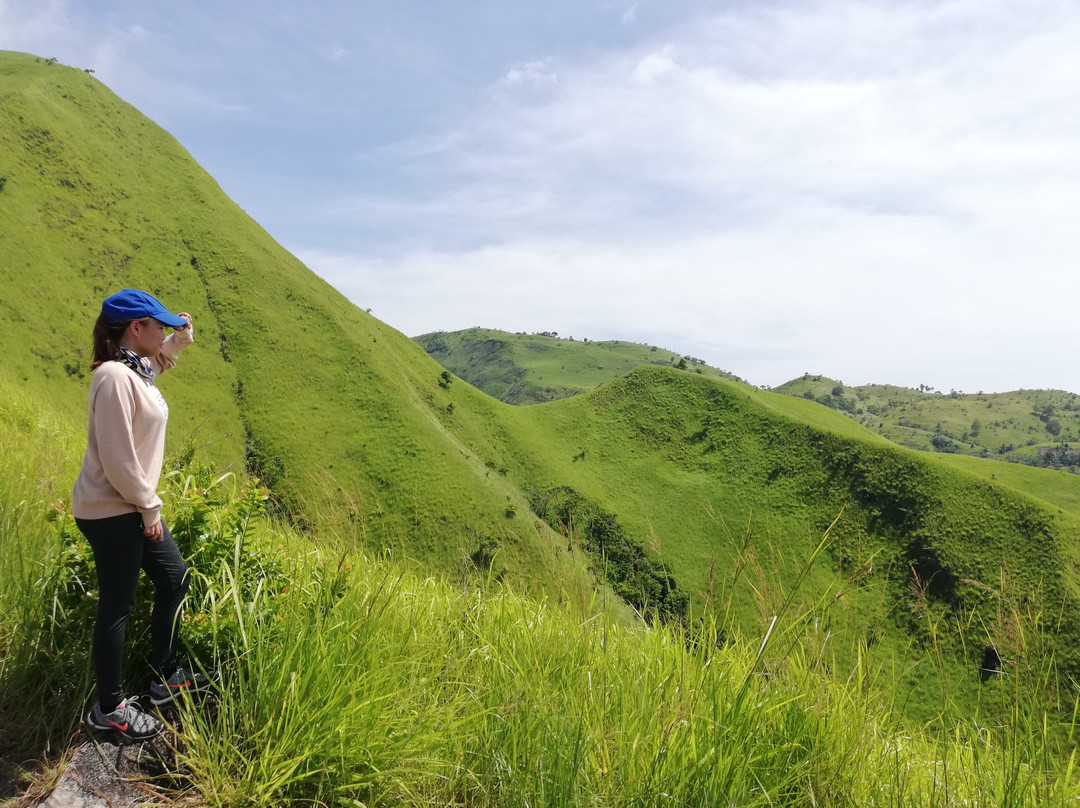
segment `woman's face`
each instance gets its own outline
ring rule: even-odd
[[[133,321],[130,326],[131,342],[130,348],[138,355],[144,357],[157,356],[165,339],[165,325],[153,318]]]

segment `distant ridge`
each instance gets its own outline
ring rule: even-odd
[[[996,394],[950,392],[885,385],[848,386],[828,376],[808,374],[774,388],[773,392],[806,398],[842,413],[871,430],[903,446],[924,451],[982,457],[1071,472],[1080,471],[1080,395],[1057,390],[1026,390]],[[642,365],[669,366],[712,377],[739,380],[735,375],[663,348],[622,341],[577,341],[546,333],[529,334],[474,328],[451,332],[434,332],[414,338],[430,355],[451,372],[497,399],[516,405],[534,404],[584,393]]]
[[[735,375],[711,366],[692,356],[682,356],[654,346],[617,340],[595,341],[587,339],[562,338],[556,333],[525,334],[478,328],[451,332],[434,332],[414,337],[428,354],[454,374],[499,400],[516,405],[541,403],[580,394],[643,365],[674,367],[710,377],[740,380]]]
[[[810,399],[845,413],[863,425],[902,445],[920,450],[985,457],[1074,472],[1080,469],[1080,395],[1059,390],[1023,390],[997,394],[936,391],[926,386],[916,389],[885,385],[867,385],[847,388],[840,382],[821,375],[806,374],[773,389],[778,392]]]

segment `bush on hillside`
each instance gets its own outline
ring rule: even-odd
[[[470,554],[469,558],[476,567],[483,570],[490,570],[495,557],[498,551],[500,542],[499,538],[486,535],[482,535],[477,538],[476,546]]]
[[[245,428],[246,433],[245,448],[245,463],[247,470],[252,477],[263,481],[272,489],[280,492],[284,486],[286,478],[286,469],[284,463],[278,455],[270,451],[249,429]]]
[[[1034,464],[1043,467],[1058,469],[1075,470],[1080,467],[1080,449],[1073,448],[1066,441],[1058,445],[1047,447],[1039,447],[1037,458]]]
[[[958,451],[956,444],[943,434],[935,434],[931,439],[931,444],[936,451],[947,453],[954,453]]]
[[[542,493],[534,490],[529,498],[530,504],[537,515],[567,538],[577,538],[582,549],[590,555],[595,573],[610,584],[617,595],[635,608],[647,619],[673,620],[681,622],[685,619],[689,604],[689,594],[678,589],[675,580],[662,565],[648,557],[643,546],[627,537],[615,515],[604,510],[568,487],[556,487]]]
[[[178,547],[193,570],[184,619],[183,639],[190,653],[208,666],[216,666],[224,650],[239,647],[244,630],[235,613],[235,603],[260,604],[260,618],[273,617],[275,599],[288,591],[290,580],[283,558],[267,549],[257,539],[258,527],[262,522],[271,493],[257,480],[238,487],[231,473],[217,476],[209,466],[198,465],[188,470],[175,472],[167,476],[166,509]]]

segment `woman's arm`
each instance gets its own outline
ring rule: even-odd
[[[191,316],[185,312],[181,312],[177,315],[187,320],[187,327],[174,329],[172,334],[165,339],[160,352],[157,356],[149,358],[155,373],[159,374],[174,367],[180,352],[193,343],[193,328]]]

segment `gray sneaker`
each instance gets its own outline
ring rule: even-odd
[[[113,712],[105,713],[101,710],[100,703],[96,702],[87,717],[86,722],[90,728],[100,731],[112,731],[128,741],[143,741],[157,736],[164,728],[162,722],[142,710],[134,699],[125,699]]]
[[[211,680],[199,672],[185,667],[180,667],[163,681],[152,682],[150,686],[150,697],[153,705],[160,706],[172,703],[184,692],[194,695],[209,688],[212,684]]]

